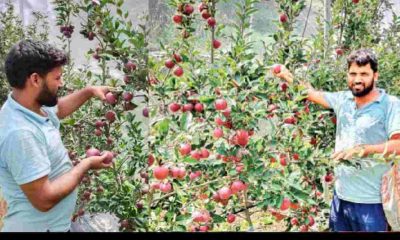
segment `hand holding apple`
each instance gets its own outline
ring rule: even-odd
[[[106,99],[106,95],[109,91],[110,93],[110,88],[107,86],[91,86],[90,89],[93,97],[96,97],[103,101],[107,100]]]
[[[283,65],[278,64],[274,64],[271,69],[271,73],[275,76],[285,80],[286,81],[290,83],[294,82],[293,81],[293,76],[291,72]]]

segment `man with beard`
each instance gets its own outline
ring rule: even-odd
[[[4,219],[4,225],[2,231],[27,231],[31,232],[44,231],[70,231],[71,219],[77,199],[77,187],[87,171],[108,168],[112,165],[102,163],[107,155],[85,158],[77,165],[73,167],[67,151],[62,142],[59,131],[60,119],[64,118],[71,114],[92,97],[97,97],[104,100],[109,87],[100,86],[96,87],[92,86],[75,92],[58,100],[58,93],[63,84],[62,77],[62,66],[66,64],[68,60],[66,55],[60,50],[46,43],[32,40],[22,40],[13,46],[7,56],[5,63],[5,70],[7,78],[12,90],[0,112],[0,185],[5,199],[8,205],[7,214]]]
[[[379,162],[371,158],[371,154],[384,154],[400,153],[400,103],[399,98],[386,94],[384,90],[376,87],[376,83],[378,79],[378,60],[372,51],[367,49],[361,49],[351,53],[347,58],[347,80],[349,91],[331,92],[316,91],[308,84],[302,83],[307,88],[307,99],[324,107],[333,109],[337,117],[335,152],[332,156],[334,161],[347,160],[359,160],[360,168],[339,163],[335,168],[335,185],[330,217],[329,226],[332,231],[388,231],[388,226],[381,203],[380,189],[382,176],[389,168],[391,164]],[[286,68],[279,73],[275,75],[291,83],[293,82],[293,76]]]

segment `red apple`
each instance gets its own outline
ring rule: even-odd
[[[194,222],[204,222],[205,220],[203,213],[202,213],[199,211],[194,211],[192,214],[193,223]]]
[[[148,157],[148,166],[150,166],[154,163],[155,159],[153,155],[151,153]]]
[[[214,27],[216,25],[216,21],[215,18],[211,17],[210,16],[207,20],[207,22],[210,27]]]
[[[228,223],[233,223],[235,221],[236,217],[235,215],[230,213],[229,215],[228,213],[227,220]]]
[[[288,16],[284,13],[282,13],[279,17],[279,21],[282,23],[286,23],[288,20]]]
[[[92,56],[94,59],[99,60],[100,59],[100,55],[97,53],[93,53]]]
[[[359,2],[359,0],[352,0],[352,1],[354,4],[358,4]]]
[[[193,104],[189,103],[185,104],[182,106],[182,111],[185,112],[189,112],[193,110]]]
[[[183,13],[187,15],[188,15],[192,14],[194,10],[193,6],[189,4],[185,4]]]
[[[219,126],[220,126],[224,125],[224,121],[220,118],[218,116],[215,120],[216,124]]]
[[[176,103],[171,103],[169,106],[169,110],[170,108],[171,112],[175,112],[179,111],[181,106],[179,105],[181,104]]]
[[[227,107],[227,103],[225,99],[217,99],[215,102],[215,106],[216,110],[225,110]]]
[[[326,183],[327,182],[328,183],[332,181],[333,180],[333,176],[332,173],[328,173],[330,174],[325,175],[324,179]]]
[[[86,157],[99,156],[101,155],[100,151],[98,149],[94,148],[91,148],[87,150],[86,153]]]
[[[229,118],[231,113],[231,109],[229,108],[226,109],[226,110],[221,113],[227,118]]]
[[[191,172],[189,175],[190,180],[193,180],[197,178],[201,175],[201,171],[200,174],[198,172],[200,171],[195,171],[197,172]]]
[[[154,168],[153,173],[154,177],[159,180],[163,180],[163,179],[167,178],[167,177],[169,173],[169,169],[167,167],[163,166],[158,166]]]
[[[213,48],[217,49],[221,46],[221,42],[220,41],[215,39],[214,41],[213,39]]]
[[[337,118],[335,117],[331,117],[330,119],[333,124],[336,125],[337,123]]]
[[[229,199],[232,194],[231,190],[229,189],[231,188],[226,187],[222,187],[219,191],[218,189],[218,193],[221,200],[224,200]]]
[[[178,77],[181,77],[182,76],[184,72],[182,68],[181,67],[177,67],[174,71],[174,75]]]
[[[171,191],[172,190],[172,186],[171,183],[167,182],[168,183],[160,183],[159,189],[164,193],[167,193]]]
[[[206,148],[202,148],[201,151],[201,157],[204,158],[208,158],[210,154],[208,150]]]
[[[343,55],[344,52],[343,51],[341,48],[337,48],[336,50],[336,54],[339,56]]]
[[[215,192],[212,197],[212,199],[216,202],[222,201],[221,200],[219,196],[218,192]]]
[[[175,61],[179,63],[180,62],[182,62],[182,58],[180,54],[176,53],[174,53],[173,56],[175,60]]]
[[[107,124],[101,120],[97,120],[95,123],[96,128],[100,128],[105,126]]]
[[[196,103],[194,107],[194,109],[198,112],[202,112],[204,109],[204,105],[200,103]]]
[[[211,16],[207,9],[203,9],[205,10],[201,11],[201,14],[202,18],[206,20],[210,18]]]
[[[301,226],[300,227],[300,231],[303,232],[308,232],[308,226],[307,225],[303,225]]]
[[[125,84],[129,84],[131,81],[131,79],[129,75],[125,75],[123,81],[124,79]]]
[[[183,19],[183,16],[181,15],[174,15],[172,19],[173,19],[173,21],[177,24],[181,24]]]
[[[241,173],[243,171],[244,167],[244,165],[242,164],[238,164],[235,169],[238,173]]]
[[[298,159],[299,161],[299,154],[298,153],[294,153],[293,155],[293,159],[297,161]]]
[[[87,38],[88,36],[88,40],[91,41],[94,39],[95,35],[93,32],[89,32]]]
[[[169,59],[165,61],[165,67],[170,68],[168,69],[172,69],[175,65],[174,61],[170,59]]]
[[[310,144],[315,145],[317,144],[317,139],[314,137],[312,137],[310,141]]]
[[[179,152],[180,152],[182,156],[184,156],[188,155],[191,151],[191,145],[186,143],[184,143],[180,145],[180,147]]]
[[[133,94],[130,92],[125,92],[124,91],[123,96],[124,101],[129,102],[133,99]]]
[[[143,107],[142,114],[143,116],[147,118],[148,116],[149,118],[149,110],[146,106],[144,109]]]
[[[223,130],[220,128],[215,128],[214,131],[213,136],[216,138],[221,138],[223,135]]]
[[[276,74],[279,74],[281,72],[281,68],[282,68],[280,64],[275,64],[272,69],[274,70],[272,71]]]
[[[280,154],[280,164],[283,166],[287,166],[286,155],[287,154]]]
[[[207,232],[209,228],[207,227],[209,226],[200,226],[199,229],[200,232]]]
[[[243,147],[244,147],[248,144],[249,140],[249,135],[247,131],[243,130],[239,130],[236,132],[236,136],[237,144]]]
[[[285,119],[284,118],[284,123],[287,124],[295,124],[296,122],[296,118],[294,116],[290,116],[292,117],[289,117]]]
[[[172,167],[170,171],[170,175],[174,178],[177,178],[179,174],[179,168],[177,167]]]
[[[190,153],[191,157],[196,160],[200,160],[202,156],[201,151],[199,150],[192,150]]]
[[[178,171],[177,179],[181,179],[180,180],[185,178],[186,174],[186,172],[185,168],[181,167],[183,168],[179,168]]]
[[[282,82],[281,84],[280,82],[280,87],[283,92],[286,92],[288,87],[288,84],[286,82]]]
[[[290,221],[292,225],[297,226],[299,223],[297,218],[292,218]]]
[[[97,136],[101,136],[102,134],[102,130],[97,128],[95,130],[95,135]]]
[[[105,95],[106,99],[106,102],[110,104],[115,104],[117,103],[117,99],[115,95],[111,92],[109,92]]]
[[[308,222],[309,222],[308,226],[310,226],[310,227],[314,225],[315,223],[314,219],[311,215],[309,216],[308,217]]]
[[[136,70],[136,64],[129,60],[126,64],[125,62],[125,67],[127,71],[132,71]]]
[[[237,194],[236,193],[246,189],[246,185],[241,181],[239,180],[237,180],[233,182],[231,186],[231,190],[233,194]]]
[[[284,198],[281,205],[280,210],[284,211],[288,209],[289,209],[291,201],[290,203],[290,199],[286,198]]]
[[[160,188],[160,183],[159,182],[155,182],[151,184],[151,188],[155,190]]]

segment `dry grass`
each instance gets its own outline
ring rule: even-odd
[[[229,231],[248,232],[246,231],[263,232],[284,232],[286,229],[285,222],[281,221],[277,222],[273,216],[268,212],[263,211],[255,209],[251,212],[251,218],[253,225],[253,230],[251,230],[249,225],[245,218],[245,213],[240,213],[236,215],[236,221],[231,224],[227,223],[223,223],[217,228],[213,229],[213,231],[222,232]]]

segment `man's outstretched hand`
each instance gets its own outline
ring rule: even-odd
[[[290,83],[294,82],[293,81],[293,76],[291,72],[283,65],[280,65],[276,64],[272,66],[270,70],[273,75],[282,79]]]
[[[106,86],[91,86],[91,90],[93,97],[96,97],[103,101],[107,100],[105,95],[110,91],[110,87]]]
[[[354,157],[364,157],[365,153],[365,148],[364,150],[363,146],[359,145],[349,149],[333,153],[331,157],[334,160],[332,161],[348,160],[352,159]]]

